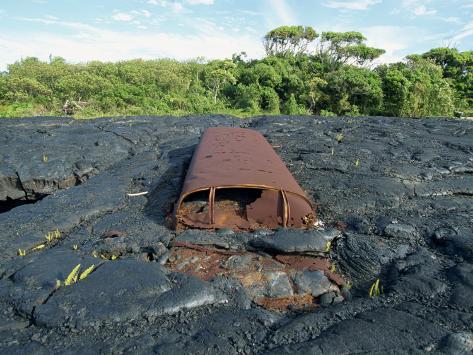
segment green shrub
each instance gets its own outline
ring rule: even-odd
[[[200,60],[181,62],[169,59],[151,60],[132,60],[109,63],[94,61],[84,64],[70,64],[58,56],[44,63],[36,58],[26,58],[9,65],[7,71],[0,73],[0,117],[13,117],[39,115],[61,115],[66,102],[79,103],[67,113],[80,117],[115,115],[172,115],[222,113],[230,113],[244,116],[261,113],[298,115],[303,114],[319,114],[324,116],[345,115],[381,115],[415,117],[452,116],[456,110],[470,116],[473,103],[473,52],[439,47],[422,55],[409,56],[406,62],[382,65],[373,70],[364,67],[384,51],[364,45],[366,38],[359,32],[322,32],[320,37],[309,28],[298,26],[284,26],[270,33],[266,40],[271,49],[267,57],[257,60],[245,61],[242,55],[233,56],[233,60],[215,60],[208,62]],[[316,54],[307,52],[305,45],[318,39],[327,46]]]

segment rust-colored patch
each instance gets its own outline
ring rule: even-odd
[[[309,294],[299,294],[292,281],[297,272],[306,270],[315,271],[323,271],[326,276],[333,284],[333,291],[344,284],[343,279],[335,273],[330,271],[331,267],[329,260],[321,257],[298,256],[292,255],[278,255],[274,256],[262,255],[253,252],[231,251],[202,246],[190,243],[174,242],[171,248],[171,253],[166,266],[173,271],[187,273],[211,282],[217,275],[238,280],[245,289],[254,302],[268,309],[280,311],[303,309],[308,309],[316,307],[316,299]],[[281,297],[270,297],[266,294],[274,294],[271,282],[276,277],[283,277],[283,283],[287,289],[287,296]]]
[[[284,311],[285,310],[297,310],[302,309],[307,310],[316,309],[317,305],[313,296],[308,294],[303,295],[297,295],[285,297],[273,298],[265,297],[256,299],[255,302],[261,306],[268,309]]]
[[[344,279],[338,274],[329,270],[324,272],[327,278],[338,286],[344,286],[346,283]]]
[[[243,253],[241,252],[231,251],[227,250],[211,248],[204,247],[200,245],[195,244],[186,242],[172,242],[171,245],[173,247],[179,247],[191,249],[207,253],[215,253],[225,255],[238,255]]]
[[[207,281],[211,280],[218,275],[225,275],[229,272],[221,267],[221,263],[229,257],[222,254],[209,251],[185,248],[177,248],[171,250],[171,254],[168,260],[167,266],[174,271],[181,272],[193,275]]]
[[[263,282],[264,278],[261,272],[253,271],[255,272],[244,273],[246,274],[241,275],[238,277],[242,284],[245,288],[248,288],[258,283]]]
[[[190,228],[231,228],[237,230],[253,230],[263,228],[272,229],[282,227],[304,228],[313,226],[317,221],[313,206],[280,158],[262,135],[256,131],[248,129],[223,127],[215,127],[205,130],[195,152],[186,176],[180,197],[176,205],[175,214],[176,229]]]
[[[275,258],[279,262],[283,263],[296,270],[309,270],[313,271],[317,270],[330,271],[330,263],[327,258],[317,257],[311,257],[295,255],[276,255]]]
[[[340,231],[343,232],[347,229],[348,225],[347,223],[341,221],[337,221],[339,222],[336,222],[335,227],[336,228]]]
[[[323,271],[327,278],[338,286],[342,286],[345,285],[345,280],[338,274],[332,271],[332,266],[330,263],[329,259],[321,257],[312,257],[292,255],[276,255],[275,259],[282,263],[286,264],[288,268],[302,271],[305,270],[309,270],[314,271],[318,270]]]

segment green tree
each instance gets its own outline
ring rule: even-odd
[[[328,96],[324,91],[327,85],[327,81],[319,77],[314,77],[307,82],[307,101],[309,105],[308,110],[315,114],[319,114],[322,109],[326,104],[329,100]]]
[[[268,113],[277,114],[281,113],[280,112],[280,100],[278,95],[274,89],[267,87],[265,87],[261,89],[260,100],[260,105],[261,109]]]
[[[306,27],[302,26],[281,26],[270,31],[264,36],[263,42],[266,53],[268,56],[275,55],[280,55],[285,56],[290,54],[295,55],[305,53],[309,44],[315,40],[318,36],[315,30],[309,26]]]
[[[329,110],[339,115],[347,114],[350,112],[358,112],[364,114],[377,114],[381,106],[383,95],[381,84],[381,80],[378,74],[368,69],[351,66],[343,66],[336,71],[329,73],[326,77],[327,84],[324,90],[330,101],[329,106]]]
[[[408,111],[408,102],[410,86],[411,84],[409,80],[404,74],[402,68],[394,66],[385,66],[387,65],[376,68],[382,79],[383,99],[383,114],[390,116],[399,116]]]
[[[368,64],[385,53],[385,50],[367,46],[363,43],[367,39],[359,32],[350,31],[352,32],[323,32],[315,54],[319,61],[325,65],[329,71],[335,70],[344,64],[356,64],[362,66]]]
[[[201,58],[183,62],[169,59],[147,60],[131,60],[109,63],[95,61],[81,64],[72,64],[59,57],[52,57],[47,61],[41,61],[36,58],[26,58],[9,65],[5,72],[0,73],[0,116],[61,114],[66,101],[82,101],[80,109],[70,110],[77,116],[160,114],[223,113],[242,114],[277,113],[282,112],[286,114],[363,115],[381,114],[396,116],[451,116],[454,109],[467,111],[473,107],[473,51],[462,52],[448,48],[435,48],[421,55],[409,55],[405,62],[379,66],[373,70],[368,66],[385,51],[365,45],[366,38],[359,32],[323,32],[320,39],[313,28],[300,26],[283,26],[268,32],[264,40],[268,56],[250,61],[243,52],[233,55],[231,60],[218,60],[207,62]],[[317,44],[315,52],[311,51],[312,44]]]
[[[253,83],[249,85],[238,84],[236,88],[235,98],[235,102],[237,107],[244,110],[248,112],[255,113],[260,110],[261,91],[259,86]]]
[[[386,66],[381,66],[377,70],[383,82],[384,100],[384,110],[385,114],[396,116],[415,117],[446,116],[452,116],[454,107],[454,94],[448,80],[443,78],[442,69],[437,65],[427,60],[417,57],[410,57],[406,63],[397,63]]]
[[[444,77],[453,78],[457,78],[462,75],[466,69],[466,63],[461,53],[455,48],[450,48],[445,47],[441,48],[436,48],[432,49],[425,53],[420,57],[432,60],[436,64],[442,68]]]
[[[215,102],[216,104],[218,95],[223,86],[227,84],[227,83],[234,84],[236,83],[236,79],[234,75],[234,71],[237,67],[236,64],[229,60],[223,61],[217,60],[209,63],[207,69],[205,73],[205,79],[204,81],[206,85],[211,92],[214,104]]]
[[[455,91],[456,105],[461,110],[466,109],[473,110],[473,51],[460,52],[455,48],[435,48],[422,55],[422,58],[429,59],[442,68],[444,77],[450,80],[451,84]]]
[[[299,111],[297,102],[294,95],[295,94],[291,94],[288,100],[285,102],[283,110],[283,113],[290,115],[294,115],[298,114]]]
[[[289,115],[296,115],[305,114],[307,113],[305,109],[299,105],[294,95],[295,94],[291,94],[289,98],[284,104],[283,109],[283,113]]]
[[[0,103],[4,101],[7,93],[8,92],[7,85],[7,77],[6,73],[4,73],[0,72]]]

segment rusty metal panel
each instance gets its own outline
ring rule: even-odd
[[[206,129],[195,152],[187,173],[179,200],[176,207],[176,221],[184,226],[202,228],[221,228],[226,227],[237,229],[276,228],[280,226],[305,227],[314,223],[315,215],[312,205],[281,159],[262,135],[254,130],[238,128],[218,127]],[[198,193],[205,197],[200,203],[184,203]],[[254,191],[260,191],[260,195]]]

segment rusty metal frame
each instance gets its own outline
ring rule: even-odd
[[[282,227],[286,227],[290,224],[291,214],[294,210],[291,206],[290,197],[301,199],[305,204],[304,211],[316,218],[313,206],[278,155],[265,139],[259,132],[248,129],[223,127],[207,128],[203,134],[195,152],[185,179],[181,194],[175,208],[175,221],[182,220],[187,225],[203,228],[215,228],[215,200],[216,190],[227,189],[255,189],[279,192],[282,202],[283,213],[282,218]],[[180,213],[181,207],[185,199],[196,192],[209,191],[208,202],[208,226],[201,223],[194,223]],[[301,211],[296,210],[296,214],[300,215]]]

